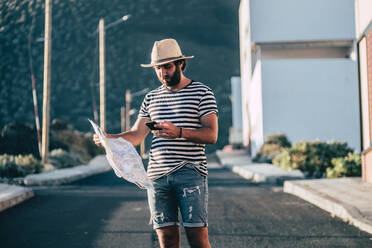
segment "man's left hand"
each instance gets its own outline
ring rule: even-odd
[[[155,136],[167,139],[174,139],[179,137],[180,132],[180,128],[173,124],[173,123],[166,121],[160,123],[155,125],[155,127],[162,128],[161,130],[156,130],[152,131],[152,132]]]

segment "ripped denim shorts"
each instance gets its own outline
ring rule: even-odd
[[[208,194],[208,187],[207,178],[194,169],[193,164],[188,163],[181,168],[170,174],[162,177],[153,181],[155,192],[148,191],[148,199],[151,215],[151,221],[154,229],[169,226],[179,225],[178,212],[179,209],[182,216],[182,222],[184,227],[205,227],[208,225],[207,216]]]

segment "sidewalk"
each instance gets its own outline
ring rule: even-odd
[[[88,165],[82,165],[71,168],[62,169],[44,173],[31,175],[27,176],[23,179],[23,184],[27,186],[56,185],[63,184],[71,182],[97,174],[112,170],[108,163],[104,155],[100,155],[91,160]],[[0,212],[4,210],[22,202],[34,196],[34,193],[31,188],[12,185],[4,184],[0,184]]]
[[[270,164],[258,164],[252,163],[250,157],[243,149],[238,151],[217,151],[216,153],[222,166],[229,168],[234,172],[249,180],[261,183],[280,183],[284,181],[283,191],[290,194],[297,196],[331,213],[332,216],[336,216],[364,231],[372,234],[372,184],[363,183],[360,178],[317,179],[306,179],[300,171],[291,172],[287,172]],[[303,179],[301,180],[292,180],[297,178]]]
[[[256,163],[252,162],[250,157],[245,150],[240,150],[226,151],[218,150],[216,153],[222,166],[230,169],[244,178],[258,183],[262,183],[277,184],[282,185],[285,180],[304,179],[304,174],[297,170],[295,171],[287,171],[280,168],[276,167],[271,164],[260,163]]]
[[[92,175],[102,173],[107,171],[111,169],[104,155],[100,155],[91,160],[88,165],[82,165],[71,168],[60,169],[44,173],[30,175],[25,177],[23,183],[27,186],[35,186],[56,185],[69,183],[80,179],[88,177]]]

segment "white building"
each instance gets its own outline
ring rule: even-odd
[[[355,0],[356,31],[356,38],[358,46],[359,72],[359,77],[361,96],[362,130],[362,148],[363,152],[362,161],[363,168],[362,172],[363,176],[363,180],[372,183],[372,150],[371,146],[372,142],[372,69],[372,0]]]
[[[241,68],[243,131],[243,140],[244,146],[250,144],[253,157],[262,144],[267,135],[280,132],[286,134],[292,142],[303,140],[312,141],[316,139],[327,141],[335,140],[348,142],[349,146],[360,152],[361,147],[358,73],[358,63],[356,59],[356,32],[354,0],[241,0],[239,12]]]

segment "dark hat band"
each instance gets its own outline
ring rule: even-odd
[[[181,56],[173,57],[171,57],[167,58],[154,61],[150,62],[153,64],[161,63],[169,60],[181,59],[185,57],[182,55]]]

